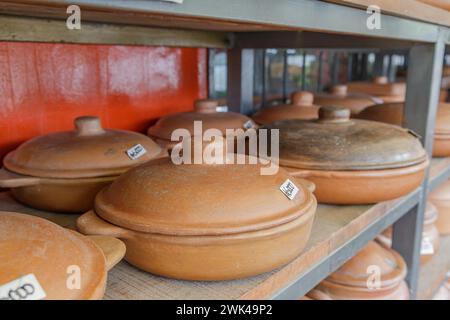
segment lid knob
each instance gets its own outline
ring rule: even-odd
[[[347,94],[348,89],[346,85],[335,85],[331,87],[330,92],[335,95],[344,96],[348,95]]]
[[[79,136],[84,136],[97,135],[105,132],[101,125],[101,122],[99,118],[95,116],[80,116],[82,117],[77,117],[74,122]]]
[[[312,106],[314,97],[312,93],[307,91],[296,91],[298,92],[294,92],[291,97],[292,103],[293,105],[308,106]]]
[[[388,78],[385,76],[378,76],[374,78],[373,81],[376,84],[387,84],[388,82]]]
[[[319,121],[322,122],[345,122],[349,120],[350,118],[350,110],[346,108],[337,106],[322,106],[319,110]]]
[[[215,113],[217,112],[218,102],[217,100],[209,99],[200,99],[195,101],[194,106],[194,111],[198,113]]]

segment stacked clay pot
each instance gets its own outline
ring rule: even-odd
[[[450,235],[450,181],[447,181],[441,185],[431,192],[428,197],[428,200],[435,205],[439,213],[438,220],[437,218],[436,225],[440,234],[445,235]]]
[[[380,99],[385,103],[404,102],[405,98],[406,90],[406,84],[403,82],[389,83],[387,77],[383,76],[373,78],[372,82],[351,82],[347,84],[348,92],[353,93],[363,93],[371,95]]]
[[[422,239],[420,256],[420,260],[421,264],[427,263],[439,249],[440,241],[439,234],[439,230],[437,229],[436,222],[438,218],[438,212],[435,206],[431,203],[427,201],[425,213],[423,229],[422,234]],[[377,237],[377,241],[387,248],[390,248],[392,243],[392,227],[390,227]]]
[[[320,283],[317,287],[307,294],[308,297],[317,300],[409,300],[409,291],[406,282],[404,281],[407,271],[406,263],[398,253],[390,249],[384,247],[373,241],[368,244],[357,254],[331,275]]]
[[[4,167],[0,171],[0,188],[11,188],[12,195],[19,201],[29,206],[48,211],[63,212],[83,212],[93,207],[94,199],[99,190],[110,183],[129,168],[153,159],[167,156],[167,152],[147,136],[132,131],[103,129],[99,117],[84,116],[75,119],[75,130],[71,131],[52,133],[34,138],[22,144],[15,150],[6,155],[3,162]]]

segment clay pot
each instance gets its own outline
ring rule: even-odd
[[[194,105],[194,112],[184,112],[172,114],[161,118],[152,126],[148,130],[148,135],[160,144],[164,148],[170,151],[179,141],[171,141],[171,134],[177,129],[185,129],[189,132],[191,136],[194,136],[194,121],[201,121],[202,134],[209,129],[219,129],[225,138],[226,133],[226,129],[238,129],[247,130],[255,127],[254,121],[242,114],[231,112],[224,112],[220,111],[221,108],[216,100],[197,100]]]
[[[438,229],[440,234],[446,235],[450,234],[450,181],[447,181],[433,191],[429,195],[428,200],[435,205],[439,213],[438,218],[436,222],[436,225]]]
[[[430,5],[436,7],[449,11],[450,11],[450,1],[448,0],[419,0],[419,1]]]
[[[438,157],[445,157],[450,156],[450,103],[439,103],[437,111],[433,149],[433,156]],[[408,125],[403,117],[404,103],[386,103],[388,104],[376,105],[369,107],[354,117],[360,119],[376,121],[407,127]]]
[[[102,129],[99,118],[86,116],[75,119],[76,130],[49,134],[32,139],[22,144],[4,158],[4,166],[0,171],[0,187],[10,188],[14,197],[20,202],[39,209],[58,212],[81,212],[91,209],[97,192],[110,183],[119,175],[134,166],[145,162],[151,159],[167,156],[166,152],[153,141],[144,135],[130,131]],[[147,151],[139,157],[133,159],[127,152],[138,144]]]
[[[433,296],[432,300],[450,300],[450,292],[448,288],[447,288],[445,284],[443,284],[438,290],[434,296]]]
[[[392,199],[408,194],[420,185],[424,176],[424,171],[428,164],[426,153],[417,137],[408,130],[395,126],[369,121],[349,119],[350,113],[348,109],[336,107],[322,107],[319,111],[319,119],[315,121],[289,120],[276,122],[262,127],[269,129],[279,129],[279,163],[292,174],[297,177],[308,179],[316,185],[315,195],[320,203],[337,204],[368,204]]]
[[[313,104],[314,97],[312,93],[304,91],[301,91],[292,93],[291,104],[285,105],[281,105],[266,107],[260,110],[251,117],[256,123],[261,124],[265,124],[277,121],[289,119],[303,119],[307,120],[312,119],[317,119],[319,106]]]
[[[314,103],[321,106],[326,106],[330,105],[344,107],[349,109],[352,114],[357,114],[367,107],[375,104],[379,104],[383,102],[382,100],[363,93],[349,93],[347,85],[336,85],[331,88],[329,93],[316,93],[314,96]]]
[[[166,277],[190,280],[224,280],[246,277],[269,271],[284,265],[300,254],[309,238],[316,208],[316,200],[306,183],[297,180],[282,169],[273,175],[260,175],[260,164],[248,164],[252,157],[247,157],[247,164],[190,165],[186,164],[175,165],[168,159],[153,160],[130,170],[100,192],[96,199],[95,210],[82,215],[77,221],[78,228],[82,233],[116,236],[124,241],[127,247],[126,260],[140,269]],[[279,189],[289,178],[298,188],[298,192],[291,200]]]
[[[27,275],[33,274],[45,293],[45,299],[101,299],[104,294],[108,270],[121,260],[125,252],[125,245],[118,239],[102,236],[86,237],[74,231],[63,228],[47,220],[33,216],[10,212],[0,212],[0,287],[4,286]],[[27,295],[22,292],[10,292],[10,298],[20,299],[19,294],[24,300]],[[75,277],[80,274],[79,283],[71,281],[70,276]],[[22,279],[20,286],[30,283]],[[75,286],[79,284],[77,289],[69,287],[68,283]],[[38,291],[36,283],[32,283],[36,292]],[[13,285],[11,289],[15,290],[17,285]],[[29,294],[34,290],[28,290]]]
[[[405,98],[406,90],[406,84],[403,82],[389,83],[387,77],[381,76],[383,77],[375,77],[372,82],[352,82],[347,84],[348,92],[353,93],[362,93],[370,95],[380,99],[385,103],[404,102]]]
[[[322,282],[313,290],[306,295],[314,300],[409,300],[409,290],[404,280],[407,270],[406,264],[402,258],[397,252],[385,248],[373,241],[372,241],[356,255],[335,272]],[[379,284],[375,282],[371,280],[379,280]],[[379,271],[379,278],[375,275]]]
[[[425,213],[423,230],[422,235],[422,242],[420,256],[420,260],[421,264],[427,263],[439,249],[440,241],[439,232],[435,224],[438,218],[438,213],[436,208],[431,202],[427,202]],[[392,243],[392,227],[390,227],[377,237],[376,240],[385,247],[390,248]]]

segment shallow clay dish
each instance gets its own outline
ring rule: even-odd
[[[439,249],[440,243],[439,231],[438,230],[436,224],[438,217],[438,213],[436,207],[432,203],[428,201],[426,206],[422,236],[422,243],[420,259],[421,264],[427,263]],[[376,240],[385,247],[390,248],[392,243],[392,227],[390,227],[377,237]]]
[[[450,156],[450,103],[439,103],[437,111],[433,149],[432,156],[439,157],[443,157]],[[388,104],[375,105],[367,108],[357,115],[354,118],[376,121],[407,127],[408,125],[403,116],[404,103],[386,103]]]
[[[406,129],[395,126],[369,121],[349,119],[350,113],[348,109],[336,107],[322,107],[319,111],[319,119],[315,121],[289,120],[277,122],[261,127],[271,129],[279,129],[279,164],[295,176],[308,179],[316,185],[315,195],[320,203],[339,204],[368,204],[393,199],[404,195],[412,191],[419,186],[422,181],[425,169],[428,165],[426,153],[417,137]]]
[[[409,300],[409,290],[404,280],[407,270],[406,264],[402,258],[397,252],[383,247],[376,242],[372,241],[356,255],[335,272],[322,282],[313,290],[306,295],[314,300]],[[374,277],[375,272],[379,272],[379,277]],[[379,283],[375,282],[379,279]]]
[[[291,104],[285,105],[278,105],[274,106],[266,107],[260,110],[251,117],[258,124],[265,124],[277,121],[288,119],[306,119],[304,120],[317,119],[318,115],[319,106],[313,104],[314,97],[312,93],[305,91],[300,91],[292,94]]]
[[[347,85],[336,85],[331,88],[329,93],[316,93],[314,96],[314,104],[322,106],[328,106],[330,105],[348,108],[352,114],[357,114],[367,107],[376,104],[382,103],[383,100],[374,97],[367,94],[361,93],[349,93]]]
[[[201,121],[202,129],[202,134],[209,129],[218,129],[225,137],[226,133],[226,129],[241,129],[244,131],[255,127],[255,123],[251,119],[244,115],[233,112],[222,112],[217,100],[197,100],[194,105],[194,112],[184,112],[172,114],[161,118],[152,126],[147,131],[148,135],[169,151],[179,142],[177,141],[172,141],[171,137],[173,132],[177,129],[185,129],[189,132],[191,136],[194,136],[194,121]]]
[[[405,98],[406,90],[406,84],[403,82],[389,83],[387,77],[382,76],[380,77],[375,77],[372,82],[351,82],[347,84],[348,92],[353,93],[361,93],[368,94],[377,98],[381,99],[385,103],[404,102]]]
[[[435,205],[439,214],[436,223],[438,229],[440,234],[446,235],[450,235],[450,181],[447,181],[430,193],[428,197],[428,200]]]
[[[122,173],[134,166],[152,159],[167,156],[167,152],[147,136],[130,131],[103,129],[97,117],[84,116],[75,119],[76,130],[49,134],[32,139],[22,144],[15,150],[9,153],[4,160],[4,166],[0,171],[0,187],[10,188],[14,197],[21,202],[39,209],[58,212],[83,212],[93,207],[94,198],[98,191],[115,179]],[[129,156],[127,151],[138,145],[142,146],[147,151],[139,157],[134,159]]]
[[[34,275],[46,295],[45,299],[102,299],[105,290],[107,271],[122,259],[125,253],[125,245],[118,239],[102,236],[87,237],[75,232],[61,227],[44,219],[28,215],[10,212],[0,212],[0,287],[29,274]],[[79,289],[69,288],[67,285],[69,276],[74,274],[77,267],[80,277]],[[10,296],[17,299],[17,295]]]
[[[260,175],[260,164],[212,165],[203,164],[193,165],[184,164],[175,165],[168,159],[158,159],[131,169],[99,193],[96,199],[95,210],[82,215],[77,221],[78,229],[83,233],[115,236],[123,240],[127,247],[126,260],[141,269],[155,274],[178,279],[197,280],[222,280],[246,277],[272,270],[285,264],[300,254],[309,238],[316,207],[316,199],[303,181],[297,180],[281,168],[275,175]],[[298,193],[290,200],[279,188],[289,179],[299,188]]]

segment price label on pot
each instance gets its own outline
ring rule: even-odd
[[[127,150],[127,155],[128,155],[130,159],[135,160],[146,154],[147,151],[146,150],[141,144],[138,144]]]
[[[249,120],[243,124],[244,129],[248,130],[249,129],[253,128],[254,126],[254,124],[252,120]]]
[[[287,179],[280,187],[281,192],[282,192],[291,200],[293,200],[297,194],[299,190],[299,189],[291,180]]]
[[[0,285],[0,300],[40,300],[45,298],[46,294],[41,286],[38,281],[34,274],[29,274],[24,276],[5,284]]]
[[[423,255],[430,255],[434,254],[434,247],[432,242],[430,238],[428,237],[423,237],[421,243],[421,247],[420,254]]]

